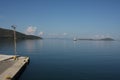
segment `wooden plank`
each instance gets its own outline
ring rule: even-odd
[[[15,76],[15,74],[16,76],[18,72],[19,74],[19,72],[22,68],[24,66],[28,63],[29,59],[29,57],[18,57],[17,60],[11,59],[8,60],[11,61],[15,64],[13,64],[8,68],[1,74],[0,75],[0,80],[12,80]],[[0,66],[2,66],[1,64]],[[5,61],[4,60],[4,62],[5,62]],[[8,66],[9,66],[9,65],[8,64]],[[4,66],[3,65],[3,67],[4,67]]]

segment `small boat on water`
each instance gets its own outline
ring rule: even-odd
[[[77,41],[77,38],[75,37],[74,36],[73,41]]]

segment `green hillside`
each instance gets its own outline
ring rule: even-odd
[[[13,30],[6,29],[0,28],[0,38],[3,39],[13,39]],[[37,36],[31,35],[27,35],[16,31],[16,38],[19,39],[42,39],[42,38]]]

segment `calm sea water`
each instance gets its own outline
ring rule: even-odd
[[[21,75],[20,80],[120,80],[120,41],[75,41],[68,39],[45,39],[41,40],[25,40],[17,41],[17,51],[19,55],[28,56],[30,57],[30,63],[27,67],[23,74]],[[5,54],[13,54],[13,44],[11,41],[5,40],[0,40],[0,53]]]

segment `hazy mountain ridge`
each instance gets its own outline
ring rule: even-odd
[[[12,39],[13,37],[13,30],[6,29],[0,28],[0,38],[5,39]],[[31,35],[27,35],[16,31],[16,38],[19,39],[42,39],[42,38],[37,36]]]
[[[112,38],[104,38],[100,39],[76,39],[79,40],[84,40],[97,41],[114,41],[114,39]]]

